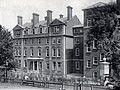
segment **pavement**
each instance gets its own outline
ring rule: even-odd
[[[28,86],[17,84],[13,83],[15,84],[7,83],[1,83],[0,81],[0,90],[58,90],[60,89],[55,89],[51,88],[53,89],[47,88],[40,88],[36,87]]]

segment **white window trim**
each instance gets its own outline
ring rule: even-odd
[[[60,44],[61,43],[61,38],[57,38],[57,44]],[[60,43],[59,42],[60,39]]]
[[[93,49],[96,49],[95,45],[95,41],[92,41],[93,47]]]
[[[58,70],[61,70],[61,62],[58,62],[57,61]],[[59,64],[58,63],[60,63],[60,67],[59,68]]]
[[[81,49],[77,48],[75,50],[75,56],[79,56],[80,52],[79,51]],[[78,49],[78,53],[77,52]]]
[[[93,63],[94,65],[98,65],[98,58],[97,57],[93,57]],[[97,58],[97,60],[94,59]],[[97,61],[97,63],[94,62]]]
[[[46,44],[49,44],[49,38],[46,38]]]
[[[91,60],[87,60],[87,68],[91,68],[91,63],[90,61],[90,66],[88,66],[88,61],[89,61]]]
[[[98,73],[99,72],[95,71],[91,74],[93,74],[93,77],[94,79],[98,77]],[[95,73],[97,73],[97,77],[95,77]]]
[[[31,49],[30,47],[30,56],[33,56],[32,52],[33,53],[34,52],[32,47]]]
[[[46,57],[50,57],[47,55],[48,52],[49,55],[49,48],[46,48],[46,53]]]
[[[86,51],[87,52],[91,52],[91,47],[87,47],[89,46],[87,44]],[[90,48],[90,51],[87,50]]]
[[[76,37],[75,39],[75,43],[78,44],[80,43],[80,41],[79,37]],[[78,39],[78,43],[77,41]]]
[[[80,62],[76,61],[75,64],[76,71],[77,70],[81,69],[80,68],[79,64],[80,66]]]
[[[56,38],[52,38],[52,44],[56,44]],[[55,43],[54,41],[55,39]]]
[[[27,56],[27,52],[25,47],[24,50],[24,56]]]
[[[38,49],[38,56],[42,56],[40,55],[42,54],[39,55],[40,52],[41,54],[41,48],[40,46]]]
[[[61,56],[61,49],[59,47],[57,50],[57,57],[62,57]],[[59,55],[58,51],[59,52],[60,49],[60,56]]]
[[[54,57],[56,57],[56,49],[54,48],[52,48],[52,57]],[[55,54],[55,56],[54,56],[54,52]],[[55,52],[54,51],[55,49]]]

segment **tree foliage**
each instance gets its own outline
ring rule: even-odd
[[[96,46],[97,50],[101,51],[105,51],[106,57],[108,57],[110,62],[111,62],[113,70],[114,70],[114,74],[117,78],[119,75],[119,73],[120,71],[118,67],[120,64],[120,54],[119,50],[120,46],[120,41],[117,41],[116,38],[116,34],[115,34],[117,31],[116,27],[118,26],[118,20],[117,15],[120,14],[119,11],[120,11],[119,6],[115,4],[110,4],[112,5],[106,5],[101,7],[97,7],[92,9],[92,23],[90,29],[87,34],[87,44],[88,44],[92,45],[92,41],[96,40],[96,44],[97,44]]]
[[[7,61],[8,63],[9,61],[8,65],[11,69],[12,68],[14,67],[13,60],[13,42],[11,33],[4,27],[0,25],[0,66],[5,66]]]

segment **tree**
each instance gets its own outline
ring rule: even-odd
[[[116,27],[118,26],[118,20],[117,15],[120,14],[120,9],[117,9],[120,7],[116,4],[113,4],[109,5],[104,5],[106,6],[92,8],[92,23],[90,29],[87,34],[87,41],[86,39],[87,44],[92,45],[92,42],[95,41],[96,41],[97,50],[102,51],[106,52],[105,53],[106,58],[109,58],[108,62],[111,62],[112,68],[114,72],[114,75],[117,80],[120,79],[120,74],[119,76],[120,70],[120,68],[118,67],[120,64],[120,40],[117,40],[118,37],[116,37],[118,33],[117,34],[118,30]]]
[[[13,54],[13,42],[11,33],[4,27],[0,25],[0,66],[6,66],[7,61],[8,63],[8,67],[10,68],[14,68],[15,67],[14,63]]]

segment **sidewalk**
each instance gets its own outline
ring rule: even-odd
[[[58,90],[56,89],[43,88],[37,88],[39,87],[26,86],[18,84],[5,83],[1,83],[0,81],[0,90]]]

